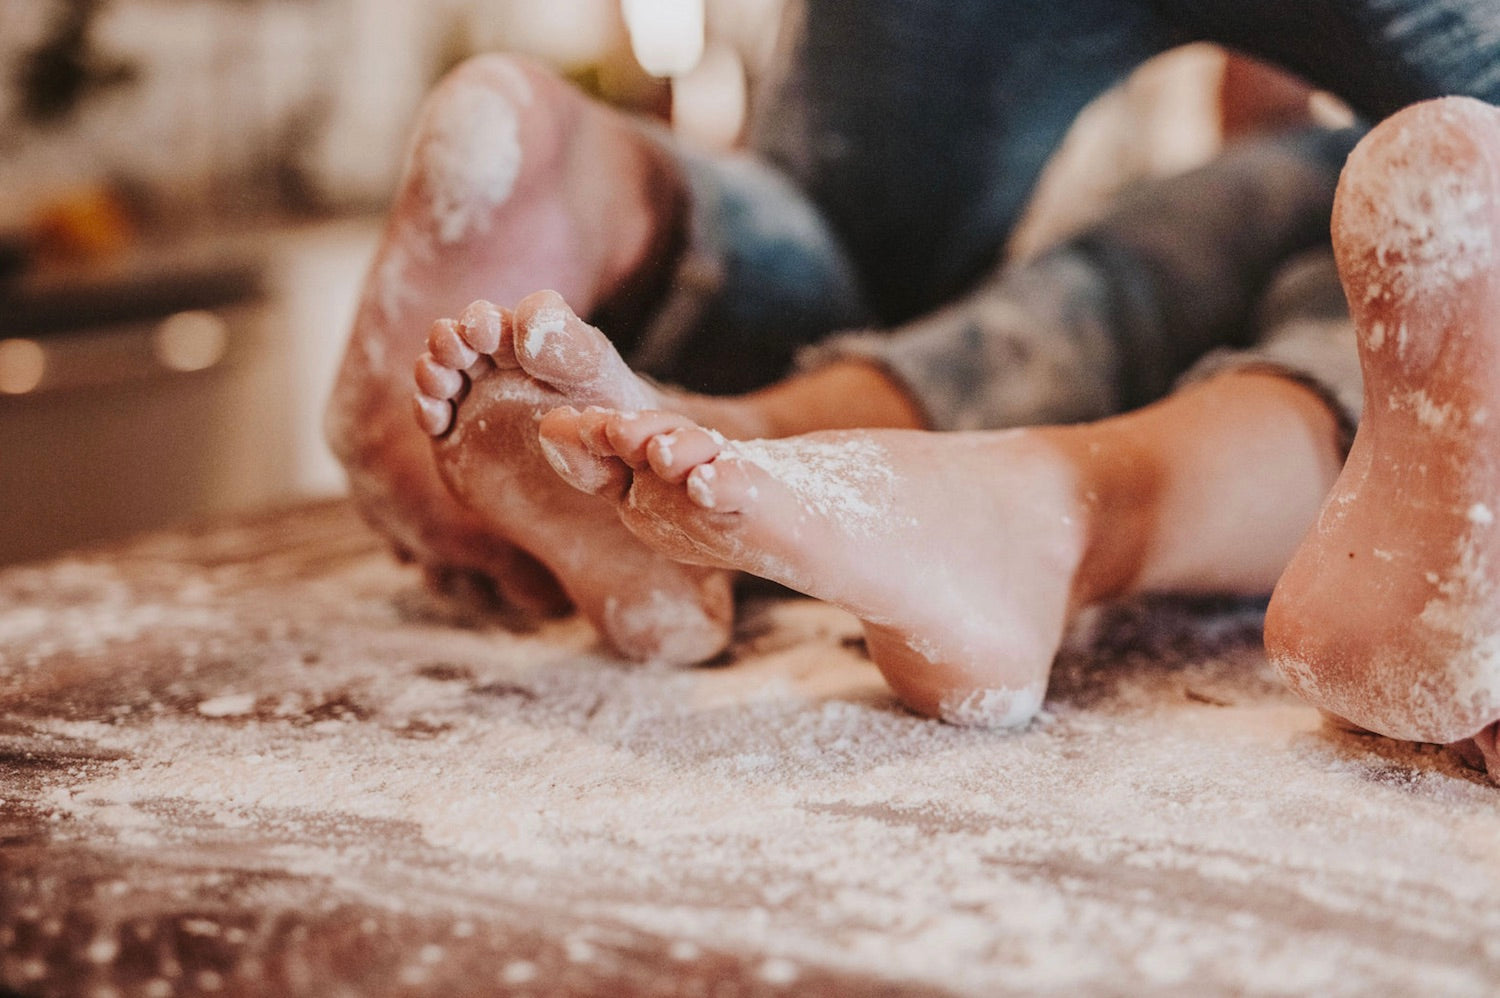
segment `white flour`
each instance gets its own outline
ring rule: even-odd
[[[867,537],[887,528],[895,479],[885,449],[868,437],[856,434],[829,435],[827,439],[799,438],[793,445],[771,440],[732,441],[725,449],[754,463],[787,487],[807,511],[835,522],[850,533]]]
[[[1499,868],[1492,861],[1498,795],[1433,749],[1323,732],[1315,713],[1276,687],[1247,639],[1256,617],[1192,617],[1171,609],[1098,614],[1062,657],[1047,710],[1023,733],[982,732],[917,718],[898,707],[858,648],[858,623],[839,610],[799,599],[750,606],[732,668],[688,670],[626,666],[598,655],[586,626],[564,621],[527,637],[398,614],[404,576],[376,557],[309,574],[290,566],[272,598],[222,580],[225,595],[193,598],[206,617],[184,619],[167,588],[151,595],[173,623],[150,636],[158,661],[180,644],[221,648],[213,668],[143,673],[128,697],[26,722],[92,758],[46,777],[52,834],[102,850],[281,872],[394,911],[460,913],[470,935],[490,911],[558,911],[569,919],[568,959],[606,967],[610,925],[659,935],[672,962],[728,950],[746,955],[763,985],[795,989],[818,968],[966,994],[1192,991],[1490,994],[1500,952]],[[78,665],[77,704],[145,658],[112,639]],[[106,586],[79,589],[77,613],[98,612],[97,633],[126,633],[130,607]],[[450,943],[413,945],[405,970],[415,983],[454,956],[467,936],[455,927]],[[519,957],[488,971],[505,985],[546,984],[539,965]],[[2,607],[0,634],[32,634],[22,609]],[[106,923],[82,946],[106,960],[116,937]],[[3,687],[12,702],[32,679],[15,675]]]
[[[414,161],[423,178],[439,243],[452,244],[470,234],[487,231],[491,213],[509,197],[521,169],[522,159],[517,112],[510,98],[478,83],[452,83],[431,100],[413,151]]]
[[[939,714],[944,721],[960,726],[999,729],[1017,728],[1026,725],[1035,717],[1041,706],[1042,694],[1040,690],[992,688],[975,690],[966,694],[956,693],[946,695],[939,706]]]
[[[523,347],[526,353],[532,357],[538,357],[549,348],[549,341],[563,332],[566,326],[566,315],[562,310],[554,308],[541,308],[535,312],[528,323],[523,341]],[[554,354],[560,348],[553,346]]]

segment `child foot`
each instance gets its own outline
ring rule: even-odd
[[[745,570],[839,605],[862,618],[871,655],[899,697],[916,711],[959,724],[1010,727],[1027,723],[1040,706],[1066,617],[1082,598],[1075,584],[1086,543],[1073,466],[1038,432],[938,435],[901,430],[825,432],[771,441],[732,442],[676,413],[563,408],[547,415],[540,431],[555,469],[575,488],[612,502],[630,532],[673,559],[720,568]]]
[[[1411,107],[1383,123],[1360,144],[1346,166],[1335,205],[1333,233],[1342,278],[1356,324],[1365,383],[1364,419],[1343,472],[1276,590],[1266,621],[1267,650],[1281,674],[1305,699],[1364,728],[1395,738],[1445,743],[1473,737],[1497,776],[1495,723],[1500,711],[1500,436],[1500,111],[1470,99],[1447,99]]]
[[[427,437],[410,420],[410,358],[420,352],[430,324],[457,303],[487,294],[515,298],[538,286],[558,286],[583,308],[595,310],[642,298],[662,272],[681,208],[680,180],[665,153],[633,124],[535,66],[500,56],[483,56],[453,71],[426,102],[391,217],[368,279],[327,417],[329,441],[348,471],[352,494],[365,517],[391,539],[405,559],[421,563],[431,580],[478,574],[523,610],[556,611],[567,603],[545,570],[484,520],[456,503],[437,475]]]
[[[604,335],[581,321],[555,292],[539,292],[524,299],[512,315],[482,301],[472,303],[459,321],[439,320],[431,330],[427,352],[416,363],[416,420],[431,437],[438,470],[454,495],[498,535],[512,538],[552,571],[574,602],[617,650],[630,657],[695,662],[715,655],[728,641],[733,614],[728,575],[724,571],[679,563],[645,545],[624,528],[610,504],[567,486],[549,466],[560,458],[548,452],[550,438],[538,437],[538,422],[546,412],[564,405],[602,405],[630,409],[683,405],[716,411],[732,425],[731,403],[670,397],[633,374]]]

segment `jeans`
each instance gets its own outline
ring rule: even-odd
[[[1198,172],[1128,190],[1102,222],[1034,261],[1005,267],[1002,251],[1043,166],[1083,105],[1160,51],[1191,41],[1210,40],[1280,63],[1339,95],[1371,120],[1418,100],[1453,93],[1500,102],[1500,4],[1486,0],[790,0],[776,72],[754,105],[748,157],[709,158],[679,150],[691,202],[687,242],[667,301],[629,356],[645,373],[704,392],[741,392],[785,376],[798,360],[854,355],[885,367],[909,391],[935,429],[988,428],[1097,418],[1160,398],[1181,378],[1239,362],[1277,368],[1320,388],[1350,419],[1358,416],[1357,366],[1327,248],[1329,211],[1338,171],[1359,133],[1310,131],[1243,145]]]

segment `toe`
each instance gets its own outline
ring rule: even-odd
[[[688,498],[699,508],[720,513],[741,513],[752,507],[761,494],[761,479],[766,474],[756,466],[738,457],[724,456],[710,462],[697,465],[688,472],[684,482]]]
[[[686,429],[694,425],[688,418],[675,413],[654,410],[643,412],[625,411],[609,411],[604,421],[603,431],[610,447],[624,460],[633,467],[639,469],[648,466],[647,447],[655,437],[680,429]]]
[[[459,332],[458,322],[445,317],[434,322],[429,331],[427,344],[428,352],[437,363],[458,371],[466,370],[476,363],[480,355],[464,341]]]
[[[429,436],[436,437],[446,434],[453,422],[453,407],[451,402],[416,392],[414,396],[414,414],[419,425]]]
[[[527,373],[584,403],[606,404],[618,408],[647,408],[653,400],[643,383],[632,373],[604,334],[581,320],[556,292],[542,291],[527,297],[515,309],[514,320],[516,357]]]
[[[700,428],[694,426],[675,430],[654,436],[646,446],[646,455],[651,468],[664,481],[674,484],[682,483],[693,470],[718,456],[722,449],[721,441]]]
[[[457,331],[461,339],[478,354],[495,355],[500,348],[504,337],[505,317],[501,310],[487,300],[476,300],[466,307],[457,324]]]
[[[630,484],[630,471],[618,459],[593,453],[584,444],[581,432],[582,413],[570,407],[564,407],[552,411],[543,417],[538,428],[538,439],[542,453],[548,464],[571,486],[583,492],[616,500],[624,496]]]
[[[442,400],[454,399],[460,394],[464,386],[465,378],[462,372],[439,362],[429,353],[425,353],[415,362],[414,375],[417,386],[421,393],[433,399]]]
[[[615,413],[611,410],[595,406],[589,406],[580,413],[578,424],[578,434],[583,445],[591,454],[601,457],[625,459],[625,455],[619,452],[610,440],[607,430],[609,421]],[[638,465],[627,460],[627,464],[637,469],[644,467],[644,459]]]

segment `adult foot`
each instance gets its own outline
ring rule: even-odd
[[[684,565],[642,543],[622,525],[611,504],[567,486],[550,466],[563,460],[537,432],[542,415],[561,406],[608,406],[632,410],[669,407],[698,414],[733,432],[744,430],[737,401],[665,393],[632,373],[604,334],[581,321],[555,291],[528,295],[511,314],[481,300],[471,304],[459,321],[440,320],[432,327],[427,352],[416,363],[416,421],[430,436],[438,470],[454,495],[495,534],[510,537],[551,570],[575,603],[617,650],[630,657],[695,662],[715,655],[728,640],[733,615],[728,574],[718,568]]]
[[[328,437],[349,473],[352,494],[367,519],[391,539],[401,554],[424,565],[433,580],[476,574],[522,608],[548,612],[566,604],[548,573],[489,522],[456,503],[438,477],[427,438],[410,419],[410,359],[421,351],[431,323],[458,303],[485,295],[509,301],[539,286],[559,287],[584,310],[625,312],[649,298],[680,227],[681,185],[672,162],[634,124],[532,65],[499,56],[486,56],[464,64],[441,83],[423,107],[407,169],[364,291],[347,352],[327,414]]]
[[[1318,706],[1369,730],[1401,739],[1445,743],[1474,737],[1493,774],[1500,774],[1495,723],[1500,713],[1500,373],[1500,111],[1470,99],[1445,99],[1409,108],[1383,123],[1354,151],[1343,174],[1335,206],[1333,232],[1340,270],[1356,324],[1365,383],[1364,417],[1348,460],[1312,530],[1279,582],[1267,616],[1266,641],[1271,660],[1295,690]]]
[[[630,532],[673,559],[723,569],[742,569],[844,607],[863,620],[870,654],[900,698],[918,712],[961,724],[1007,727],[1026,723],[1039,708],[1067,616],[1087,595],[1078,583],[1087,517],[1073,461],[1051,445],[1046,431],[939,435],[899,430],[823,432],[784,439],[731,442],[677,413],[569,407],[548,414],[540,434],[555,469],[576,489],[612,503]]]

